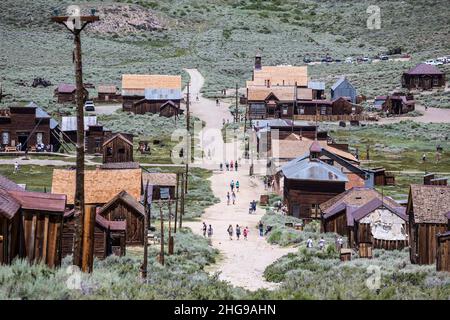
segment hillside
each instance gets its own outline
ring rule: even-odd
[[[224,88],[234,87],[236,81],[241,87],[250,76],[255,52],[261,50],[265,64],[285,63],[301,65],[304,56],[321,59],[327,52],[335,58],[343,59],[348,56],[373,56],[390,49],[401,48],[403,52],[412,54],[412,61],[375,64],[350,65],[344,64],[310,66],[310,74],[313,78],[326,80],[329,85],[340,74],[346,74],[358,86],[360,93],[370,96],[386,93],[399,85],[401,72],[417,62],[449,53],[450,21],[446,0],[420,1],[367,1],[269,0],[207,0],[199,1],[177,0],[162,1],[132,0],[118,2],[106,1],[79,1],[84,11],[96,7],[103,21],[97,25],[90,26],[83,35],[83,58],[85,82],[120,84],[121,73],[180,73],[184,67],[197,67],[206,77],[205,94],[214,95]],[[2,44],[0,51],[1,78],[5,93],[12,94],[2,101],[2,107],[13,101],[35,100],[51,111],[63,108],[55,103],[52,95],[54,87],[34,89],[17,83],[31,84],[34,77],[42,77],[56,84],[60,82],[73,82],[72,47],[71,38],[62,27],[51,23],[49,19],[54,8],[63,9],[74,2],[53,0],[19,1],[6,0],[0,15],[0,22]],[[381,30],[367,30],[366,21],[369,15],[366,10],[369,5],[378,5],[381,9]],[[450,74],[448,65],[444,70]]]

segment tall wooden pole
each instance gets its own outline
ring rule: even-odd
[[[180,173],[177,173],[176,176],[176,185],[175,202],[175,211],[174,228],[174,233],[178,232],[177,231],[178,213],[179,205],[179,183]]]
[[[181,200],[180,207],[179,224],[179,229],[183,228],[182,227],[182,221],[184,213],[184,206],[185,200],[184,202],[185,197],[184,188],[184,177],[185,179],[183,172],[181,175]]]
[[[80,33],[88,24],[99,20],[98,16],[93,15],[89,16],[79,16],[74,19],[80,20],[75,24],[72,17],[64,16],[56,16],[52,17],[52,21],[64,25],[74,36],[74,47],[73,58],[75,66],[76,97],[77,113],[77,119],[76,172],[76,183],[74,201],[76,215],[75,224],[74,247],[73,264],[83,269],[82,261],[83,247],[83,240],[82,238],[85,233],[84,228],[84,206],[85,202],[84,191],[84,165],[85,157],[84,150],[85,146],[84,139],[84,114],[85,90],[83,84],[81,42]]]
[[[188,82],[187,85],[187,90],[186,111],[186,123],[187,137],[186,142],[187,140],[186,153],[186,166],[185,171],[186,177],[188,176],[190,157],[191,140],[190,133],[190,110],[189,112],[190,104],[190,82]],[[184,193],[187,193],[188,187],[187,177],[185,183],[184,189]]]
[[[148,192],[149,182],[147,181],[144,194],[144,207],[145,211],[144,218],[144,226],[143,224],[144,232],[144,248],[143,261],[141,269],[141,276],[144,280],[145,279],[147,278],[148,266],[148,224],[149,218],[148,220],[149,211],[148,196]]]
[[[168,236],[168,254],[171,255],[173,254],[174,244],[174,240],[172,235],[171,224],[171,214],[172,216],[171,207],[171,203],[172,201],[173,200],[169,199],[168,204],[169,217]]]
[[[238,123],[239,121],[238,122],[239,117],[238,104],[238,85],[236,82],[235,95],[235,122]]]
[[[84,225],[82,237],[82,271],[90,273],[93,271],[94,233],[95,222],[96,210],[95,206],[89,205],[91,206],[86,206],[83,224]]]
[[[162,207],[162,202],[160,201],[159,200],[160,218],[160,229],[161,227],[160,233],[161,231],[160,243],[161,247],[160,248],[160,253],[159,260],[162,265],[164,265],[164,223]]]

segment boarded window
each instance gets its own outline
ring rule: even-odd
[[[39,144],[43,144],[43,133],[41,132],[37,132],[36,135],[36,143]]]
[[[321,115],[326,115],[326,108],[327,110],[326,106],[322,106],[320,112]]]
[[[10,136],[9,132],[2,132],[2,144],[7,145],[8,145],[10,140]]]
[[[163,199],[169,199],[170,197],[170,195],[169,188],[160,188],[160,198]]]
[[[125,154],[125,149],[124,148],[120,148],[118,151],[119,154]]]

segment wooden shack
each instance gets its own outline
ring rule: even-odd
[[[346,191],[321,204],[320,208],[322,215],[322,223],[324,232],[332,232],[347,237],[349,247],[358,247],[360,243],[370,243],[374,248],[395,249],[404,246],[407,238],[407,230],[403,207],[391,198],[384,196],[373,188],[361,187],[354,187]],[[379,223],[385,224],[389,230],[395,230],[395,234],[379,232]],[[403,222],[391,215],[399,216]]]
[[[96,102],[111,102],[111,101],[115,102],[121,99],[121,96],[119,92],[118,94],[118,90],[117,86],[113,85],[99,85],[98,88],[98,97],[96,98]]]
[[[369,170],[373,175],[374,181],[374,185],[379,186],[395,185],[395,177],[393,173],[391,172],[387,172],[385,168],[381,167],[377,167],[379,168],[374,168]]]
[[[56,89],[55,87],[54,94],[56,98],[57,96],[57,102],[60,103],[75,103],[76,101],[76,86],[72,84],[67,84],[61,83],[63,84],[59,84]]]
[[[132,196],[125,191],[121,191],[98,211],[98,214],[109,221],[126,221],[126,245],[143,245],[144,241],[144,217],[145,213],[144,206]]]
[[[411,185],[409,195],[407,208],[406,212],[409,217],[410,253],[410,259],[413,264],[434,264],[436,260],[437,244],[437,234],[442,234],[448,231],[448,221],[446,214],[450,207],[450,186],[420,185]]]
[[[31,263],[44,263],[51,267],[59,266],[61,262],[61,236],[63,215],[66,202],[66,196],[62,195],[32,192],[27,192],[18,187],[11,190],[0,189],[0,264],[9,264],[16,258],[25,258]]]
[[[93,125],[88,125],[88,129],[85,133],[85,152],[88,154],[102,154],[104,141],[112,134],[110,130],[106,130],[103,125],[97,124]]]
[[[125,240],[126,240],[126,221],[108,221],[97,213],[94,229],[94,256],[100,259],[103,259],[112,254],[119,256],[122,256],[126,254]],[[62,235],[62,258],[73,254],[73,250],[75,230],[75,210],[69,210],[64,213],[64,219]]]
[[[434,88],[441,88],[445,87],[445,73],[440,70],[435,66],[423,63],[417,65],[408,71],[403,74],[402,79],[402,86],[410,90],[415,89],[430,90]]]
[[[35,103],[32,102],[25,106],[18,105],[10,106],[0,117],[1,148],[11,147],[15,147],[20,144],[21,146],[21,151],[29,150],[33,147],[35,151],[37,144],[53,145],[52,150],[57,148],[59,144],[57,136],[58,124],[53,118]]]
[[[407,95],[399,93],[394,93],[394,94],[387,96],[386,99],[382,105],[382,110],[387,113],[393,115],[399,115],[414,111],[415,109],[415,102],[413,96],[410,94]]]
[[[324,162],[319,159],[321,150],[320,146],[316,141],[311,145],[309,154],[293,160],[282,166],[281,171],[284,177],[284,200],[287,206],[288,214],[307,221],[313,219],[321,219],[319,205],[324,202],[345,191],[345,185],[348,181],[348,177],[338,169]]]
[[[343,97],[343,98],[347,98],[351,101],[350,102],[355,104],[356,102],[357,92],[353,85],[352,85],[346,77],[341,77],[335,82],[331,88],[331,99],[334,100]]]
[[[148,182],[148,184],[153,186],[152,200],[154,200],[169,199],[167,198],[175,199],[176,179],[176,173],[159,173],[155,172],[155,173],[144,172],[142,176],[143,182],[143,186],[146,186]]]
[[[102,147],[103,155],[103,163],[131,162],[133,162],[133,143],[121,134],[115,134],[103,143]]]

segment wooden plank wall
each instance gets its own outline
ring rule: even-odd
[[[437,243],[436,236],[439,233],[443,233],[447,231],[447,224],[418,224],[417,240],[418,242],[418,255],[417,264],[434,264],[436,260]]]
[[[442,237],[437,239],[437,247],[436,266],[436,270],[439,271],[445,271],[450,272],[450,236],[446,236],[448,237]]]
[[[102,214],[107,220],[114,221],[126,221],[126,245],[143,245],[144,241],[143,227],[144,221],[144,217],[137,213],[126,205],[119,201],[114,205],[110,207],[108,211]]]
[[[348,121],[353,120],[362,121],[366,121],[368,120],[368,116],[360,114],[356,114],[358,115],[295,115],[294,118],[295,120],[314,121]]]

